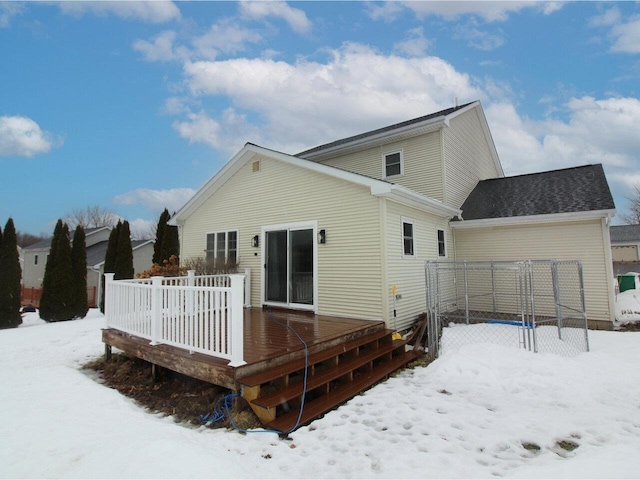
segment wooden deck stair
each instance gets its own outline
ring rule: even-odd
[[[299,416],[304,390],[304,373],[307,366],[306,398],[299,426],[304,425],[370,387],[417,357],[418,353],[412,350],[406,351],[404,340],[392,340],[392,330],[381,329],[350,341],[309,355],[308,362],[303,358],[291,361],[265,371],[237,379],[243,387],[243,396],[264,425],[277,431],[288,432],[295,427]]]

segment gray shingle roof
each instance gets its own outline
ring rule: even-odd
[[[611,242],[640,242],[640,225],[624,225],[620,226],[610,226],[610,236]]]
[[[479,182],[461,207],[463,220],[474,220],[550,214],[608,210],[616,208],[601,164],[596,164],[531,174],[485,180]]]
[[[455,107],[452,107],[444,110],[420,117],[398,123],[349,137],[337,140],[327,144],[321,145],[294,155],[303,158],[308,155],[315,153],[322,150],[328,149],[359,140],[364,139],[368,137],[377,135],[415,124],[440,117],[444,117],[456,111],[466,107],[475,102],[471,102],[466,104]]]

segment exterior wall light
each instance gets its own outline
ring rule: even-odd
[[[324,229],[322,229],[318,231],[318,236],[317,234],[319,244],[325,244],[326,242],[326,230]]]
[[[252,239],[252,247],[256,247],[255,248],[259,247],[259,235],[255,235]]]

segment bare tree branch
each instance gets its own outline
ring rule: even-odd
[[[75,209],[64,218],[64,222],[68,224],[70,229],[74,229],[80,225],[85,229],[92,228],[97,228],[107,226],[112,227],[116,225],[120,217],[107,208],[94,205],[96,206],[89,206],[84,209]]]
[[[640,224],[640,184],[636,184],[634,187],[634,192],[630,195],[626,196],[626,199],[630,202],[626,213],[620,214],[620,219],[627,224],[632,225]]]

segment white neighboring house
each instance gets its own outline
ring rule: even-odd
[[[100,227],[85,229],[87,262],[87,288],[96,290],[96,299],[101,297],[101,279],[104,272],[104,260],[112,227]],[[51,239],[47,239],[27,247],[23,248],[22,282],[22,287],[41,289],[47,260],[50,250]],[[134,266],[134,274],[140,273],[151,267],[152,263],[154,240],[137,240],[132,242]],[[73,231],[69,237],[73,238]]]

